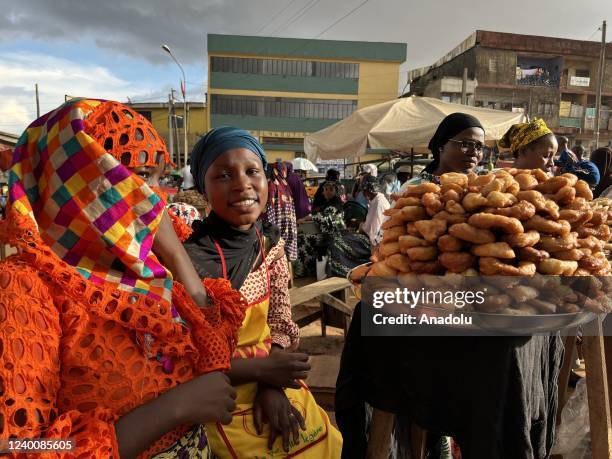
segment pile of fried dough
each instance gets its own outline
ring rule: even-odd
[[[397,277],[400,283],[413,286],[415,279],[424,275],[505,276],[533,276],[537,274],[552,276],[610,276],[611,267],[603,249],[612,235],[608,219],[612,206],[592,206],[593,196],[589,185],[572,174],[550,177],[543,170],[499,169],[487,175],[448,173],[440,176],[440,184],[428,183],[409,185],[401,196],[395,196],[395,206],[386,212],[388,218],[383,225],[383,240],[372,258],[373,264],[351,272],[351,280],[359,282],[364,276]],[[554,310],[543,308],[540,312],[570,312]]]

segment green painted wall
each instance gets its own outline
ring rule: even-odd
[[[225,125],[238,127],[243,129],[254,130],[301,132],[315,132],[337,122],[337,120],[315,119],[287,118],[264,117],[250,116],[226,115],[221,115],[211,114],[211,128]]]
[[[250,55],[323,58],[352,60],[357,61],[364,60],[404,62],[406,58],[407,45],[403,43],[392,43],[322,40],[264,37],[229,35],[208,34],[207,39],[208,53],[232,53]]]
[[[337,94],[358,94],[358,79],[334,78],[306,77],[275,75],[267,75],[245,74],[221,72],[210,72],[210,88],[271,91]]]

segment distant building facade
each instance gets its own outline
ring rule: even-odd
[[[466,92],[468,105],[512,111],[525,111],[529,116],[543,118],[556,133],[568,136],[572,141],[588,145],[594,139],[596,90],[598,82],[600,44],[596,42],[483,31],[478,30],[432,66],[414,70],[408,75],[411,82],[409,95],[416,95],[434,97],[451,102],[460,103],[464,68],[468,71]],[[602,95],[602,107],[600,125],[600,145],[612,141],[612,45],[608,44]]]
[[[394,99],[398,93],[399,67],[406,59],[406,44],[297,39],[208,34],[208,124],[211,128],[223,125],[233,125],[250,131],[262,142],[271,159],[289,160],[303,154],[304,135],[324,128],[348,116],[356,109]]]

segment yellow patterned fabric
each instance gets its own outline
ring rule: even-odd
[[[504,135],[498,144],[504,148],[509,148],[513,153],[518,151],[532,142],[552,132],[543,120],[535,117],[530,123],[521,123],[513,125]]]

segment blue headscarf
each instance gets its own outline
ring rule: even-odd
[[[191,156],[191,173],[194,179],[196,187],[200,193],[204,192],[204,179],[206,171],[215,160],[227,150],[238,148],[244,148],[249,150],[256,154],[261,160],[265,171],[267,164],[267,158],[262,146],[248,131],[233,127],[224,126],[210,130],[207,134],[200,138],[194,147]]]

